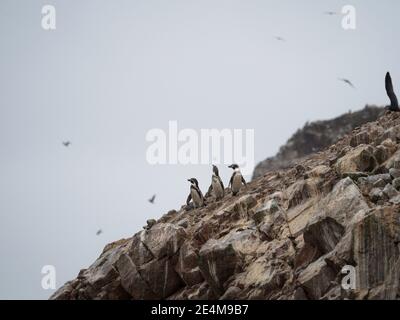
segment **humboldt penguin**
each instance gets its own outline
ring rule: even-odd
[[[394,92],[392,81],[391,77],[389,72],[387,72],[385,79],[385,85],[386,91],[391,103],[389,107],[388,105],[388,109],[391,111],[399,112],[400,110],[397,98]]]
[[[202,207],[205,205],[205,201],[202,193],[199,187],[197,179],[193,178],[187,180],[191,183],[190,192],[186,202],[187,206],[188,204],[189,206],[190,200],[193,200],[194,207],[197,208]]]
[[[217,201],[223,198],[224,196],[224,185],[219,175],[219,171],[217,167],[218,166],[213,165],[213,172],[211,184],[210,188]]]
[[[228,167],[231,168],[235,171],[234,172],[231,177],[229,184],[229,185],[231,188],[233,196],[236,196],[239,192],[241,188],[242,184],[246,186],[246,182],[243,177],[237,164],[233,164]]]

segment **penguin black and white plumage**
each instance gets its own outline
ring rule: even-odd
[[[191,199],[192,200],[195,208],[203,207],[205,204],[205,200],[203,195],[199,187],[197,179],[193,178],[187,180],[191,183],[190,192],[186,202],[187,205],[189,205]]]
[[[222,199],[223,198],[225,194],[224,185],[219,175],[219,172],[217,166],[213,165],[213,172],[211,184],[210,188],[212,193],[217,201]]]
[[[385,79],[385,86],[386,92],[389,98],[391,103],[389,107],[388,105],[388,108],[390,111],[399,112],[400,110],[397,98],[395,94],[391,77],[389,72],[387,72]]]
[[[229,185],[231,188],[233,196],[236,196],[239,192],[242,186],[242,184],[246,186],[246,182],[243,177],[237,164],[233,164],[228,167],[231,168],[235,171],[234,172],[231,177],[229,184]]]

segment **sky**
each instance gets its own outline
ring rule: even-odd
[[[55,266],[57,287],[76,277],[80,269],[88,267],[99,256],[106,243],[131,236],[141,230],[147,219],[158,218],[172,209],[179,209],[184,203],[189,192],[188,178],[197,177],[204,192],[211,182],[211,164],[150,164],[146,155],[150,144],[145,137],[151,129],[159,128],[168,133],[169,121],[176,121],[179,130],[188,128],[199,132],[203,129],[254,129],[254,157],[256,163],[275,154],[293,133],[308,121],[329,119],[351,110],[361,109],[367,104],[388,105],[384,89],[384,75],[389,70],[400,93],[400,50],[397,31],[400,2],[396,0],[319,1],[315,0],[168,0],[83,0],[77,1],[1,0],[0,8],[0,299],[46,299],[55,291],[42,288],[42,266]],[[326,16],[325,11],[340,11],[344,5],[353,5],[356,10],[356,29],[343,30],[340,15]],[[43,5],[52,5],[56,10],[56,30],[46,30],[42,28]],[[232,171],[222,164],[219,172],[227,185]],[[357,88],[349,87],[337,78],[349,78]],[[155,192],[157,196],[154,206],[147,201]],[[68,148],[61,143],[67,140],[72,142]],[[277,35],[287,41],[275,40]],[[98,228],[104,232],[96,237]]]

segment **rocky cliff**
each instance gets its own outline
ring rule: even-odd
[[[149,226],[128,239],[119,240],[106,246],[98,259],[87,269],[81,270],[77,277],[60,288],[51,298],[56,299],[347,299],[398,299],[400,295],[400,209],[400,113],[387,113],[375,121],[367,123],[346,135],[326,150],[304,157],[295,164],[286,169],[271,171],[255,179],[235,198],[229,192],[222,201],[215,202],[210,199],[207,207],[193,210],[170,211],[157,221],[149,222]],[[343,276],[342,271],[354,268],[354,287],[347,289],[342,286]]]
[[[300,129],[288,140],[286,144],[281,147],[279,151],[274,157],[268,158],[257,165],[253,174],[253,178],[259,177],[270,171],[287,168],[296,163],[306,156],[324,149],[335,143],[346,134],[350,132],[354,129],[368,122],[374,121],[383,114],[384,109],[376,106],[367,106],[363,109],[356,112],[350,112],[331,120],[319,121],[308,123],[301,129]]]

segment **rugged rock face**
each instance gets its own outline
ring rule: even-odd
[[[400,113],[387,113],[376,121],[370,122],[355,130],[324,151],[303,159],[288,169],[272,171],[254,180],[235,198],[228,192],[223,200],[215,202],[209,197],[207,207],[199,209],[171,211],[157,221],[149,221],[149,226],[132,237],[109,244],[93,265],[79,273],[78,277],[62,286],[51,298],[56,299],[400,299],[400,293],[400,127]],[[353,278],[345,278],[344,270],[354,271]]]
[[[253,178],[259,177],[270,171],[283,169],[291,166],[299,161],[304,157],[311,154],[322,150],[337,142],[341,138],[356,128],[368,122],[374,121],[385,112],[383,108],[372,106],[366,106],[364,109],[356,112],[350,112],[332,120],[314,122],[307,124],[301,129],[296,132],[280,149],[276,156],[267,159],[259,163],[254,170]],[[368,143],[365,136],[360,136],[355,139],[364,139],[363,143]]]

